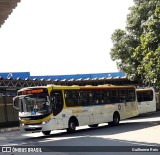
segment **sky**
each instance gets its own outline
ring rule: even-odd
[[[80,74],[105,73],[118,72],[116,62],[111,61],[110,53],[112,46],[111,36],[116,29],[124,29],[126,25],[126,19],[129,12],[128,8],[133,5],[133,0],[22,0],[16,8],[5,22],[0,29],[0,48],[1,52],[0,68],[0,72],[30,72],[31,75],[57,75]]]

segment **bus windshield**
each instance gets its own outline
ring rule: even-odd
[[[51,110],[50,104],[49,97],[44,94],[31,94],[27,95],[21,95],[17,97],[17,101],[19,105],[19,109],[23,116],[25,115],[29,116],[30,115],[41,115],[49,113]]]

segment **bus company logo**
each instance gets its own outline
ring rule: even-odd
[[[2,147],[2,152],[11,152],[11,147]]]
[[[121,110],[121,105],[118,105],[118,110]]]

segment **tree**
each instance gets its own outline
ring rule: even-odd
[[[142,80],[146,85],[151,85],[155,83],[158,88],[160,88],[160,32],[160,0],[134,0],[135,5],[129,8],[130,12],[127,17],[127,22],[125,30],[118,29],[114,31],[111,38],[113,43],[113,47],[110,53],[112,60],[116,61],[120,71],[127,73],[128,77],[138,80]]]

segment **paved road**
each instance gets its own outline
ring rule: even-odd
[[[160,153],[160,111],[152,114],[148,114],[143,116],[126,120],[121,122],[119,126],[115,127],[111,127],[106,124],[102,124],[97,128],[90,128],[86,126],[77,128],[77,132],[72,134],[68,134],[65,130],[59,131],[53,131],[50,136],[45,136],[41,133],[22,133],[19,131],[0,133],[0,146],[24,147],[26,146],[37,147],[46,146],[47,151],[53,151],[53,146],[57,149],[55,146],[68,146],[63,149],[69,148],[73,150],[75,148],[83,150],[88,148],[89,152],[91,149],[100,149],[100,146],[107,146],[101,149],[110,149],[115,150],[116,153],[111,152],[114,154],[128,154],[127,149],[130,147],[134,150],[140,149],[146,149],[151,148],[152,152],[141,152],[141,154],[159,154],[158,152],[154,152],[157,148]],[[78,154],[78,155],[82,154],[93,155],[106,154],[110,154],[109,152],[103,152],[99,153],[95,152],[95,153],[91,152],[86,153],[76,152],[70,153],[72,152],[53,152],[58,155]],[[87,146],[87,148],[83,148],[79,148],[79,146]],[[137,154],[136,150],[135,152],[130,152],[129,154]],[[20,154],[22,153],[10,153],[10,155]],[[126,148],[126,153],[122,153],[121,150],[125,150]],[[50,154],[48,153],[43,153],[44,154]],[[51,145],[52,147],[47,147]],[[26,154],[31,154],[30,152]],[[59,148],[62,149],[64,148]],[[6,154],[8,153],[3,153]]]

